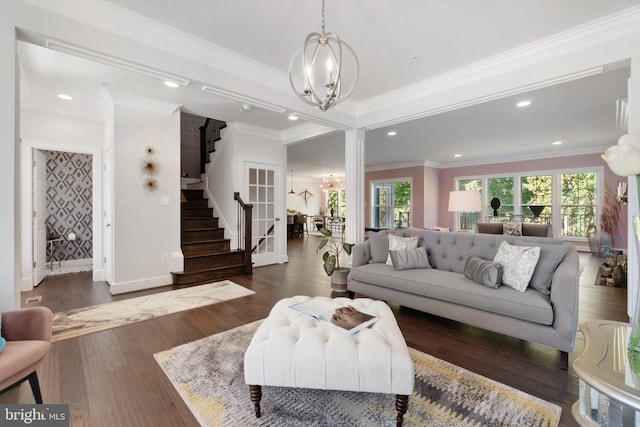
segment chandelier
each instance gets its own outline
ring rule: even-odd
[[[331,190],[344,188],[344,183],[340,181],[340,179],[332,177],[334,176],[332,175],[331,174],[329,178],[323,178],[320,186],[323,192],[329,191]]]
[[[322,0],[322,8],[321,33],[313,32],[306,37],[303,47],[293,57],[289,67],[289,80],[295,94],[306,103],[315,106],[324,111],[348,98],[355,87],[359,70],[359,63],[354,52],[346,42],[342,42],[336,33],[331,32],[325,33],[325,1]],[[346,63],[342,60],[346,58]]]

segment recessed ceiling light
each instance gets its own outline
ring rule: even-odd
[[[179,86],[179,84],[175,82],[166,80],[164,83],[167,87],[174,88],[180,87]]]
[[[557,141],[552,142],[552,145],[561,145],[563,142],[559,140]]]
[[[517,103],[516,106],[520,108],[529,107],[527,106],[531,105],[531,101],[527,100],[524,100]]]
[[[397,132],[395,131],[390,131],[386,134],[389,136],[396,136],[397,134]]]
[[[454,157],[457,158],[461,157],[463,155],[459,154],[454,154]]]
[[[59,94],[56,96],[60,99],[65,100],[71,100],[74,99],[70,96],[65,94]]]
[[[299,119],[299,117],[294,113],[293,113],[288,116],[288,119],[294,121]]]

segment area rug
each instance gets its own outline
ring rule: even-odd
[[[130,324],[199,307],[254,294],[255,292],[228,280],[219,282],[175,290],[98,305],[55,313],[53,321],[52,342],[58,341]]]
[[[261,419],[255,419],[248,386],[244,383],[243,368],[244,353],[260,321],[259,321],[154,354],[155,359],[202,426],[332,426],[396,426],[395,395],[273,387],[263,387]],[[414,394],[410,397],[408,411],[404,418],[406,426],[538,426],[553,427],[559,424],[561,407],[410,348],[410,354],[414,362],[416,375]]]

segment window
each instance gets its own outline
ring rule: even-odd
[[[514,209],[514,177],[498,177],[496,178],[488,178],[487,181],[487,196],[488,202],[486,205],[490,207],[492,200],[496,199],[500,201],[499,212],[498,210],[500,220],[512,221],[515,212]]]
[[[585,168],[574,170],[546,171],[539,173],[517,174],[510,176],[490,176],[457,178],[455,188],[459,190],[473,190],[480,191],[483,198],[483,212],[478,214],[475,219],[471,213],[467,219],[468,229],[472,230],[477,221],[516,221],[552,224],[555,235],[574,239],[585,239],[589,226],[596,223],[604,171],[602,167]],[[460,217],[455,217],[456,225],[460,224]],[[492,203],[493,198],[499,200],[499,208],[496,202]]]
[[[475,225],[477,222],[481,222],[482,214],[481,212],[456,212],[454,220],[455,222],[454,230],[463,230],[471,231],[475,229]],[[467,191],[479,191],[482,197],[483,179],[463,179],[458,181],[458,190]]]
[[[552,203],[552,188],[553,180],[551,175],[534,175],[530,176],[522,176],[520,180],[521,204],[521,209],[523,222],[530,222],[551,223]]]
[[[327,191],[327,200],[328,214],[332,216],[342,217],[346,217],[346,191],[343,189],[339,189],[335,190],[331,190]]]
[[[372,182],[371,186],[372,214],[371,223],[373,228],[403,228],[411,225],[410,205],[411,197],[411,181],[406,179],[380,182]]]
[[[587,229],[591,223],[596,224],[596,173],[573,173],[573,174],[561,174],[561,215],[562,221],[561,236],[586,236]]]

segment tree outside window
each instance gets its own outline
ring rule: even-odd
[[[459,224],[458,229],[462,229],[462,224],[466,224],[466,231],[474,231],[476,222],[481,222],[482,216],[482,212],[467,212],[463,213],[459,212],[455,212],[454,215],[456,216],[455,221]],[[462,179],[458,181],[458,190],[465,191],[479,191],[482,199],[483,179]],[[465,221],[462,221],[461,215],[465,214]]]
[[[573,174],[561,174],[561,215],[562,223],[561,236],[575,236],[582,237],[587,235],[587,230],[590,224],[596,223],[596,173],[573,173]]]
[[[500,206],[498,210],[498,216],[500,221],[514,221],[514,177],[500,177],[498,178],[489,178],[487,181],[488,188],[487,197],[487,201],[490,203],[496,197],[500,202]],[[493,215],[493,210],[489,204],[488,208]]]
[[[410,209],[411,199],[411,181],[403,180],[383,182],[376,182],[372,183],[372,226],[378,228],[403,228],[411,225]]]
[[[520,180],[521,190],[521,210],[524,222],[551,223],[552,203],[552,186],[553,180],[551,175],[536,175],[534,176],[522,176]]]

